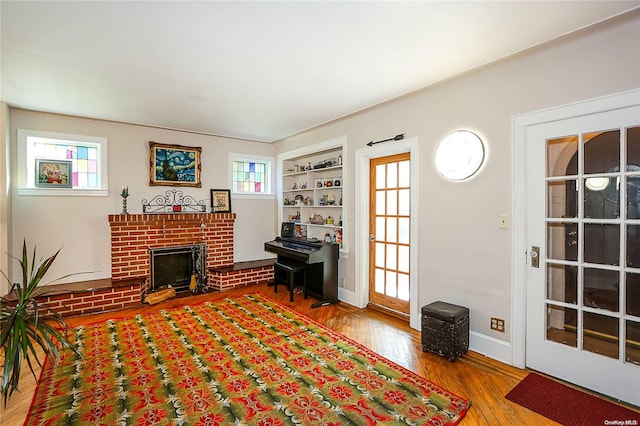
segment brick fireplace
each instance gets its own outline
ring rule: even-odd
[[[206,264],[208,288],[216,290],[222,290],[249,284],[265,283],[273,279],[273,271],[272,260],[234,263],[234,224],[236,216],[234,213],[192,213],[187,214],[152,214],[108,215],[111,232],[112,281],[142,279],[141,297],[150,290],[148,278],[150,269],[149,248],[161,248],[203,243],[207,245]]]
[[[273,259],[265,259],[243,262],[234,262],[234,229],[235,213],[195,213],[191,214],[152,214],[108,215],[111,228],[112,277],[108,278],[49,286],[40,289],[40,294],[33,294],[41,301],[65,316],[111,311],[139,306],[150,287],[150,249],[198,244],[206,244],[206,275],[208,288],[214,290],[224,290],[236,287],[273,281]]]
[[[111,243],[112,281],[133,278],[148,278],[150,269],[149,258],[149,248],[161,248],[203,243],[207,245],[207,255],[206,266],[207,270],[233,265],[234,229],[235,213],[189,213],[187,214],[149,214],[109,215],[109,221],[111,228]],[[142,294],[147,293],[149,284],[148,279],[141,290]]]

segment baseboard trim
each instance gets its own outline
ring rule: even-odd
[[[348,290],[344,288],[338,288],[338,297],[340,301],[352,305],[356,307],[360,307],[357,303],[357,299],[355,293],[352,291]]]
[[[510,343],[476,332],[470,331],[469,349],[496,360],[509,365],[513,365],[512,348]]]

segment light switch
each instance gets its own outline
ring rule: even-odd
[[[499,228],[502,229],[508,229],[509,227],[509,216],[506,214],[499,214]]]

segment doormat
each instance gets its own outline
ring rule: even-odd
[[[531,373],[506,395],[507,399],[546,417],[564,425],[578,425],[582,426],[595,425],[640,425],[640,412],[636,412],[626,408],[607,401],[534,373]]]

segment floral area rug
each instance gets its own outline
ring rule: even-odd
[[[399,366],[340,334],[262,295],[248,295],[79,327],[74,332],[83,359],[64,351],[62,362],[55,365],[51,358],[46,360],[26,425],[88,424],[105,425],[278,425],[293,424],[316,425],[374,425],[378,424],[453,425],[460,421],[470,406],[470,402]]]

